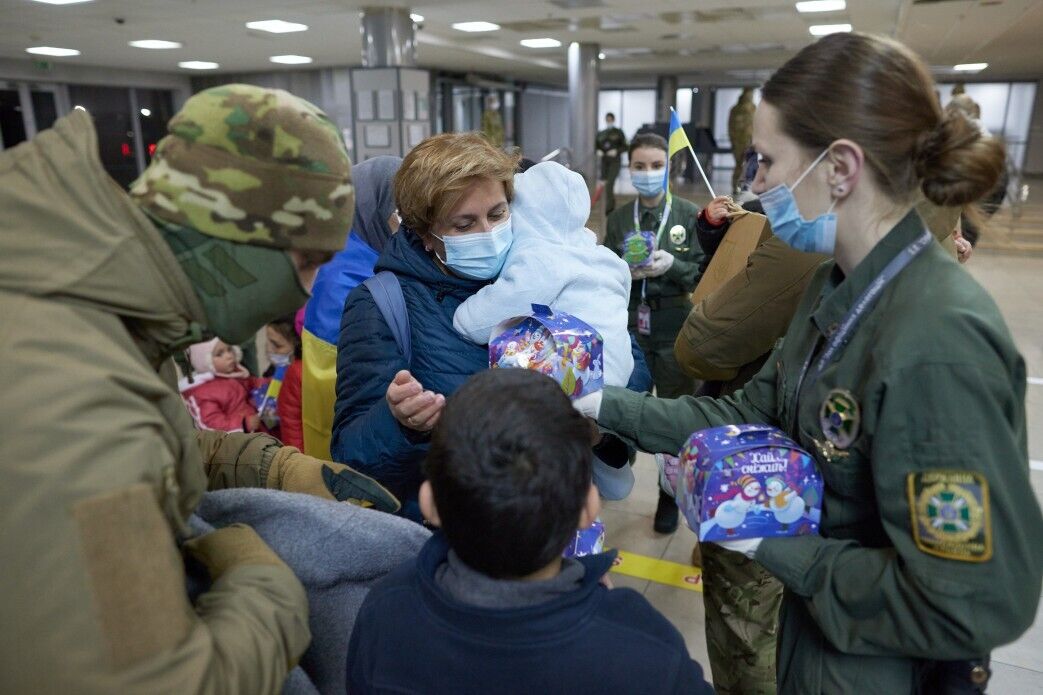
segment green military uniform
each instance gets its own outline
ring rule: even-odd
[[[829,257],[794,250],[771,235],[752,252],[745,270],[733,277],[691,311],[675,343],[675,355],[683,369],[695,378],[722,382],[719,396],[729,396],[755,376],[777,342],[785,333],[817,268]],[[704,593],[707,640],[715,687],[720,694],[773,692],[775,688],[775,660],[778,613],[782,597],[782,584],[753,560],[712,543],[702,544]],[[959,215],[959,208],[942,209],[924,201],[917,208],[941,246],[955,256],[950,232]]]
[[[755,559],[783,582],[785,594],[780,618],[778,684],[781,693],[912,692],[925,660],[973,660],[1018,637],[1033,621],[1043,574],[1043,521],[1029,481],[1025,429],[1025,366],[993,301],[936,243],[925,248],[885,289],[840,354],[816,379],[805,379],[797,401],[798,376],[811,351],[820,348],[883,268],[923,232],[921,220],[910,212],[846,278],[831,262],[816,273],[782,342],[747,387],[728,398],[661,400],[611,387],[606,389],[598,422],[651,452],[675,452],[691,431],[724,424],[760,422],[782,427],[816,458],[826,486],[819,535],[762,541]]]
[[[753,94],[751,88],[745,88],[742,93],[739,100],[729,112],[728,123],[729,137],[735,161],[735,166],[732,177],[732,192],[737,191],[744,164],[744,155],[746,151],[752,144],[752,135],[753,119],[756,108],[752,98]]]
[[[97,137],[88,113],[76,110],[30,141],[0,154],[0,315],[4,316],[0,371],[5,397],[0,422],[3,533],[0,539],[4,570],[0,575],[0,692],[150,693],[211,692],[276,693],[309,642],[307,597],[293,572],[248,527],[232,526],[189,540],[188,519],[207,487],[261,486],[333,496],[322,480],[323,465],[266,435],[197,432],[177,390],[171,353],[196,339],[211,320],[204,301],[149,216],[105,174],[99,159]],[[305,123],[320,111],[284,92],[246,87],[209,90],[186,102],[185,113],[196,114],[193,142],[162,141],[142,191],[143,199],[204,229],[257,240],[257,247],[341,247],[353,216],[350,165],[335,129],[309,167],[317,127]],[[309,169],[300,181],[291,166],[244,162],[204,143],[206,131],[218,141],[239,135],[239,150],[264,150],[250,124],[264,120],[258,111],[269,114],[268,153],[275,142],[288,159]],[[194,605],[188,599],[182,548],[205,565],[215,581]],[[341,480],[340,467],[328,470]]]
[[[612,213],[616,206],[614,187],[620,171],[622,155],[627,149],[627,140],[622,130],[614,125],[598,132],[596,139],[596,149],[602,154],[601,169],[601,177],[605,184],[605,208],[606,214]]]
[[[698,208],[688,200],[673,195],[670,212],[657,247],[668,251],[676,258],[666,274],[659,277],[633,281],[629,305],[629,329],[636,336],[652,374],[657,393],[662,397],[670,398],[693,393],[695,381],[681,370],[673,353],[674,341],[691,308],[690,295],[701,276],[700,265],[705,258],[696,236]],[[622,256],[624,235],[634,230],[633,205],[639,204],[639,223],[642,230],[655,232],[660,228],[666,201],[665,195],[657,206],[647,209],[636,201],[618,208],[607,218],[604,245]],[[645,290],[645,302],[651,309],[651,336],[640,335],[637,330],[637,313],[642,301],[642,285]],[[684,229],[683,234],[672,231],[677,225]]]
[[[495,147],[502,148],[505,141],[505,133],[503,119],[498,109],[487,109],[483,111],[481,122],[481,132]]]

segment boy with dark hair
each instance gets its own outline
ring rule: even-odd
[[[551,378],[527,370],[499,369],[476,373],[449,400],[434,432],[418,502],[428,522],[441,528],[422,549],[418,558],[398,568],[371,592],[361,608],[348,649],[348,692],[499,693],[712,693],[677,630],[640,595],[629,589],[610,590],[600,582],[612,564],[614,552],[568,560],[561,555],[577,529],[590,526],[599,511],[599,498],[591,482],[590,427]]]

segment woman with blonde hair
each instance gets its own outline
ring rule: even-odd
[[[856,693],[973,692],[985,689],[989,651],[1020,636],[1034,619],[1043,573],[1043,520],[1029,480],[1025,412],[1025,365],[993,300],[932,238],[914,207],[923,197],[940,206],[965,205],[993,187],[1003,167],[1004,147],[961,114],[941,111],[927,66],[904,45],[889,39],[852,33],[830,35],[803,49],[767,80],[754,121],[754,146],[762,158],[754,185],[776,236],[796,249],[831,256],[812,279],[785,337],[747,387],[728,397],[661,399],[609,387],[586,411],[602,425],[650,452],[676,452],[692,431],[728,424],[762,423],[779,427],[815,456],[825,484],[819,534],[720,543],[757,560],[785,585],[778,640],[777,680],[780,693]]]
[[[426,455],[430,433],[440,417],[446,399],[473,373],[488,368],[488,349],[467,339],[453,328],[453,317],[459,305],[498,277],[513,243],[512,203],[519,156],[502,151],[476,132],[433,136],[414,148],[403,160],[394,182],[396,204],[402,221],[400,231],[389,240],[374,270],[394,275],[390,285],[360,286],[351,292],[344,307],[337,355],[337,391],[331,452],[335,461],[353,461],[396,493],[403,502],[403,515],[420,521],[416,497],[423,478],[420,465]],[[612,437],[594,453],[630,476],[626,446]],[[402,314],[386,318],[377,302],[397,293],[401,287]],[[399,343],[402,333],[409,335],[409,348]],[[635,371],[647,372],[642,360]]]

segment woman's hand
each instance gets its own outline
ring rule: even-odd
[[[960,264],[966,263],[970,258],[973,251],[973,247],[969,241],[963,237],[961,230],[957,227],[952,234],[957,252],[957,259]]]
[[[420,432],[429,432],[437,424],[445,404],[445,396],[429,391],[425,391],[420,383],[405,369],[396,374],[386,393],[386,398],[393,416],[404,427]]]

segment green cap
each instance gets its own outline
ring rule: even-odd
[[[131,187],[129,192],[152,217],[230,241],[283,249],[338,251],[343,248],[353,219],[354,201],[350,160],[337,127],[318,107],[285,91],[239,84],[231,84],[204,90],[191,97],[167,125],[169,134],[159,142],[151,164]]]

